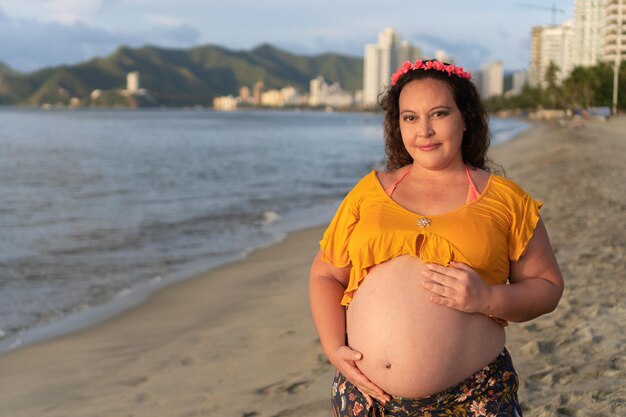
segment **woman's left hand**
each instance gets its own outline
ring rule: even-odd
[[[425,279],[422,283],[422,286],[433,293],[430,298],[433,302],[458,310],[468,313],[488,313],[490,304],[491,287],[482,280],[476,271],[464,263],[456,262],[451,262],[451,267],[446,267],[435,264],[427,264],[425,270],[421,272]]]

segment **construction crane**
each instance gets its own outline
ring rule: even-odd
[[[516,4],[524,7],[531,8],[546,10],[550,10],[551,12],[552,20],[552,24],[556,24],[556,12],[565,14],[565,10],[557,8],[554,4],[550,7],[541,6],[539,5],[521,2],[516,2]]]

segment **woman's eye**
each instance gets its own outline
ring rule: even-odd
[[[406,115],[404,116],[403,117],[403,121],[412,121],[416,118],[414,116],[410,115]]]
[[[434,118],[438,118],[443,117],[448,114],[446,113],[448,112],[440,111],[438,112],[433,113],[432,117]]]

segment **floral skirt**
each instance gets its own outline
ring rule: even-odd
[[[443,391],[424,398],[413,399],[391,396],[391,400],[384,405],[376,400],[370,407],[358,389],[337,372],[332,387],[332,408],[334,417],[354,417],[358,416],[369,417],[377,416],[418,417],[462,416],[467,417],[523,417],[517,395],[519,380],[508,351],[504,349],[502,353],[492,362],[461,382]]]

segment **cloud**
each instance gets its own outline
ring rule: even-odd
[[[30,19],[12,19],[0,9],[0,39],[11,39],[11,42],[0,42],[0,60],[19,71],[28,72],[50,65],[72,64],[98,56],[108,55],[121,45],[137,47],[146,44],[146,39],[151,44],[170,47],[188,47],[197,43],[200,38],[200,31],[189,25],[153,26],[140,31],[115,31],[102,29],[79,21],[68,24],[56,22],[46,22]]]
[[[149,14],[145,16],[146,20],[152,23],[163,26],[175,27],[181,25],[181,23],[179,19],[169,16],[161,15]]]
[[[86,16],[92,15],[102,7],[102,0],[55,0],[53,1],[45,1],[42,5],[46,15],[51,20],[63,23],[75,23],[80,21]]]
[[[299,55],[317,55],[329,52],[363,58],[364,46],[367,42],[367,38],[357,39],[345,39],[341,40],[323,37],[315,37],[309,45],[301,42],[289,41],[276,41],[271,43],[282,49],[286,50]]]
[[[145,39],[149,39],[151,44],[170,47],[187,47],[195,45],[199,42],[201,35],[200,31],[191,25],[185,24],[179,24],[170,26],[156,27],[135,35],[137,38],[145,40]]]
[[[492,58],[492,51],[478,43],[466,41],[455,41],[448,38],[443,38],[427,33],[416,33],[409,39],[411,43],[423,49],[424,55],[433,55],[435,51],[441,49],[454,58],[457,64],[469,69],[475,69],[479,68],[481,64]]]

